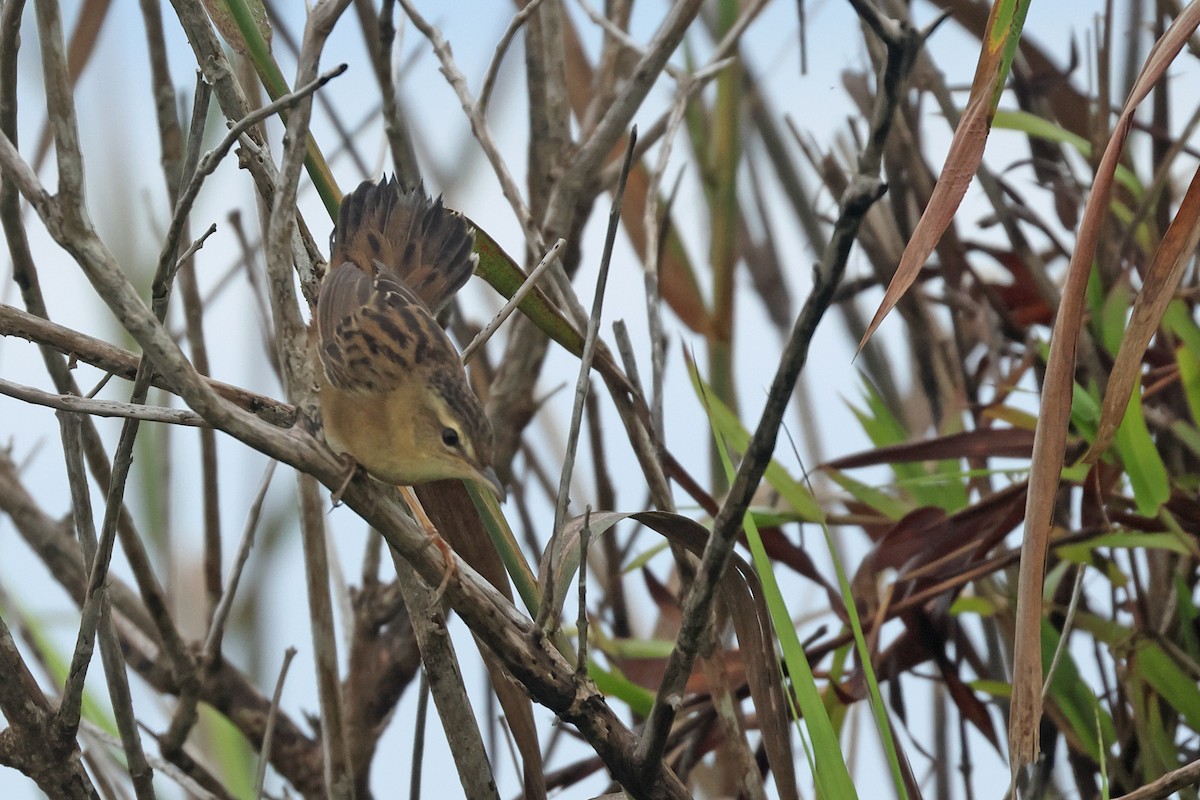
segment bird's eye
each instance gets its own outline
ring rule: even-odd
[[[444,444],[450,447],[454,447],[459,445],[460,439],[458,432],[451,428],[444,428],[441,435],[442,440]]]

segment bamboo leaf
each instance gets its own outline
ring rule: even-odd
[[[1144,278],[1143,285],[1134,304],[1133,313],[1110,374],[1103,405],[1097,439],[1086,457],[1087,463],[1094,463],[1107,447],[1130,404],[1130,398],[1139,379],[1143,357],[1151,339],[1158,328],[1186,267],[1193,259],[1200,236],[1200,168],[1195,173],[1180,206],[1165,235]]]

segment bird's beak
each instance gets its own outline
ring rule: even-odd
[[[487,467],[477,471],[479,481],[487,486],[501,503],[506,502],[507,493],[496,472],[492,467]]]

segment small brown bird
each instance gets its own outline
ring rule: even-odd
[[[377,479],[399,486],[450,478],[472,480],[486,485],[502,499],[505,493],[491,465],[493,430],[469,384],[456,349],[434,317],[470,277],[478,260],[473,251],[474,232],[462,217],[429,198],[421,186],[405,190],[394,177],[377,182],[365,182],[344,198],[331,240],[330,267],[319,291],[311,339],[326,439],[334,451],[348,455]]]

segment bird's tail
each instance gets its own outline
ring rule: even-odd
[[[436,314],[440,311],[472,274],[479,258],[473,253],[474,231],[462,216],[445,208],[440,197],[431,201],[421,184],[406,190],[394,176],[375,182],[368,180],[344,197],[331,241],[331,267],[349,260],[368,272],[380,270],[397,277]]]

